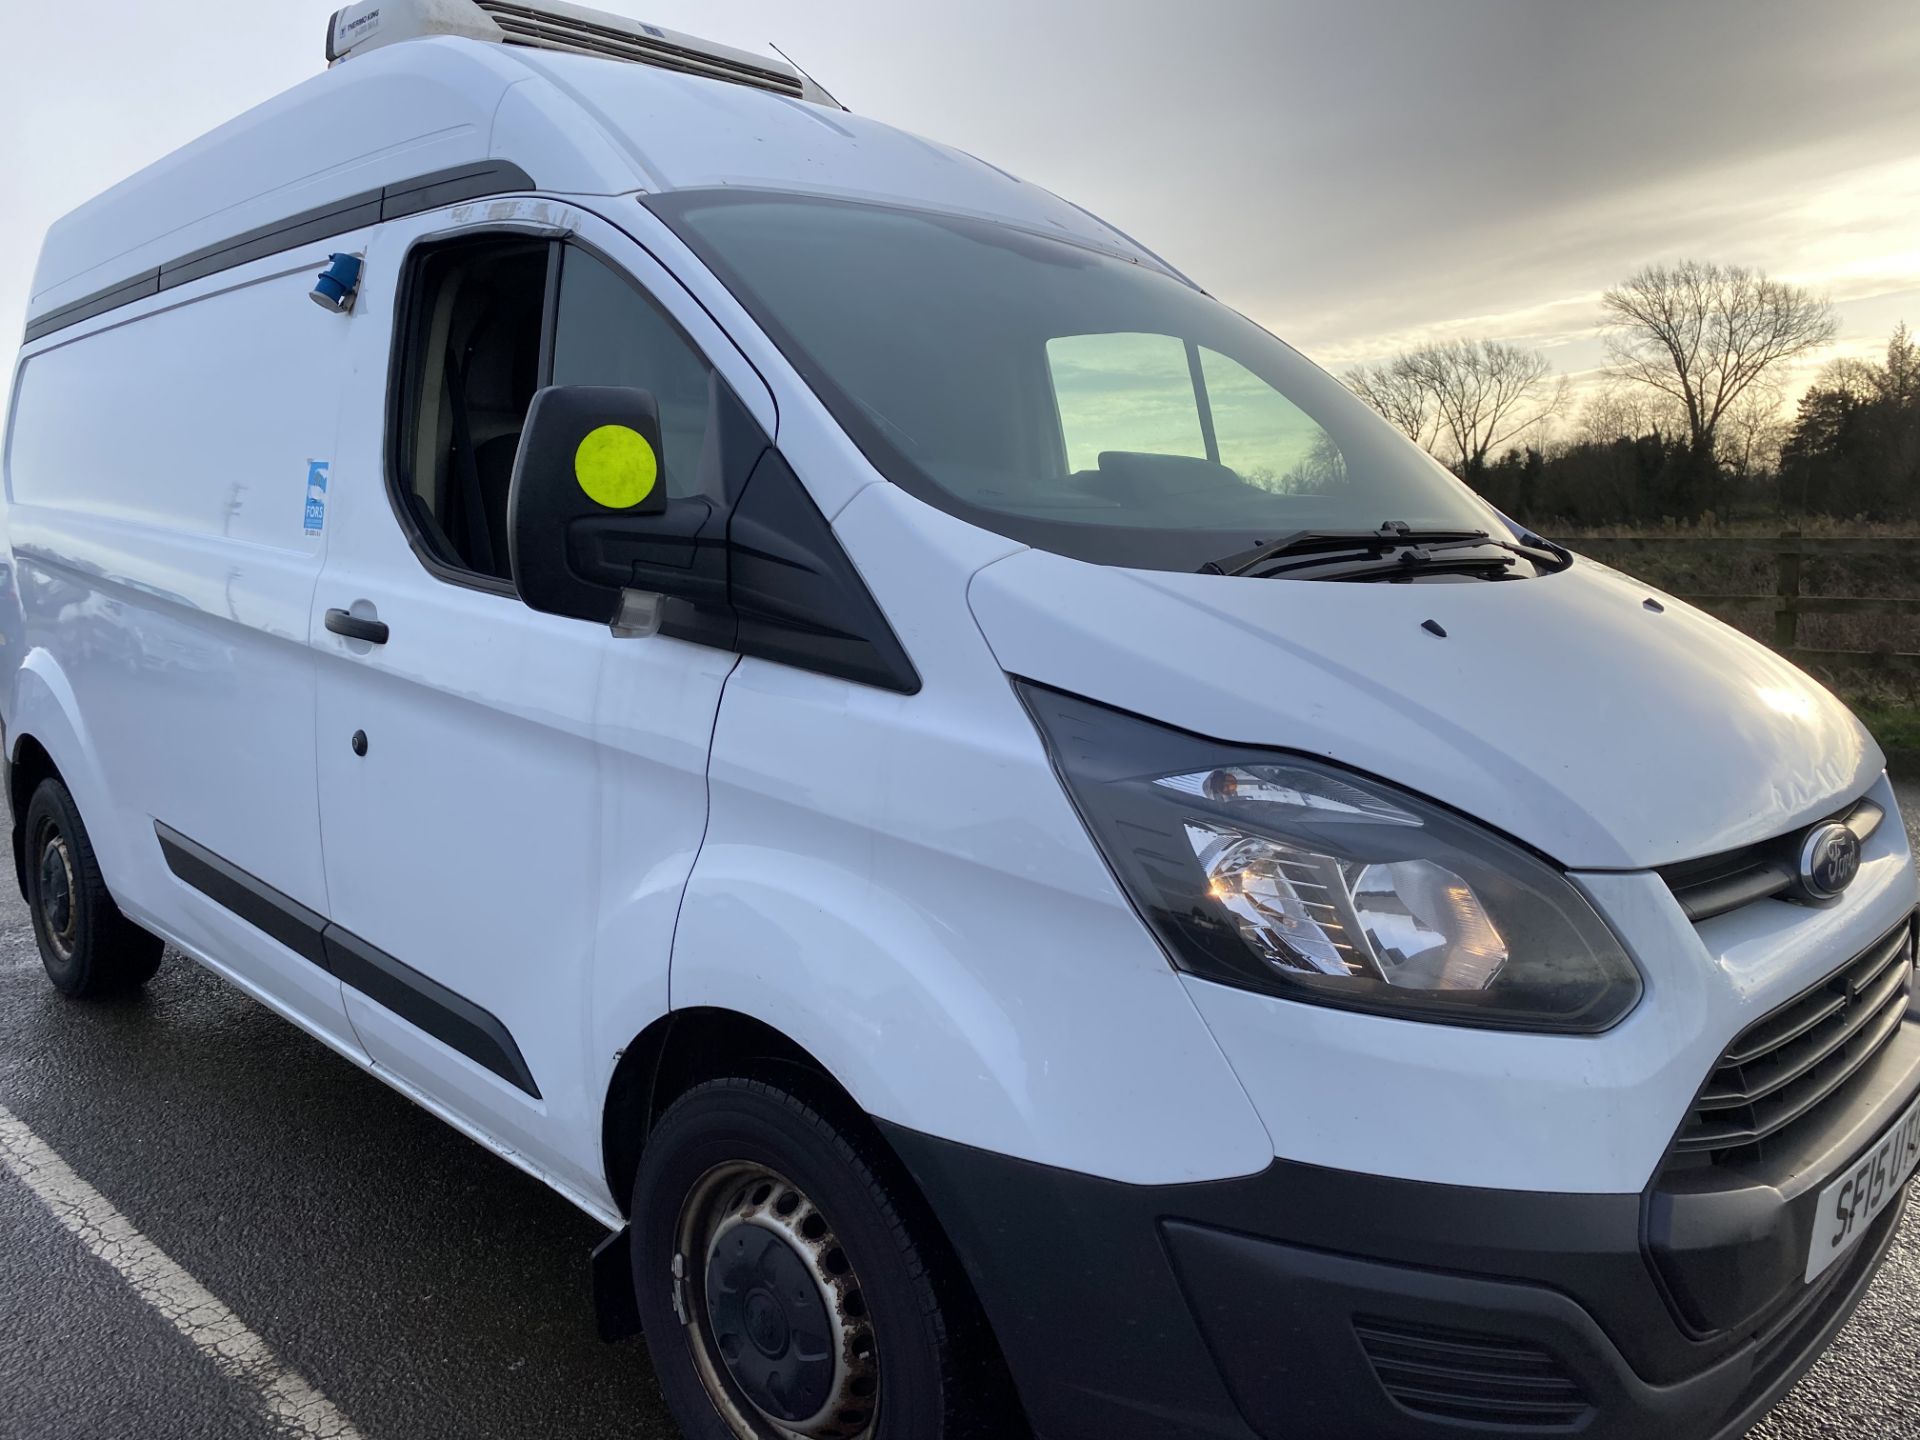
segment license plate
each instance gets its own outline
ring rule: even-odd
[[[1920,1164],[1920,1101],[1916,1102],[1861,1158],[1821,1193],[1806,1277],[1810,1283],[1844,1255],[1865,1232],[1874,1218],[1887,1208]]]

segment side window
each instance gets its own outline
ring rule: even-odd
[[[1206,459],[1207,451],[1185,344],[1174,336],[1137,333],[1100,333],[1052,338],[1046,346],[1070,473],[1096,470],[1101,451],[1141,452]]]
[[[625,385],[647,389],[658,399],[668,495],[696,494],[709,413],[711,368],[673,322],[626,278],[583,249],[519,237],[493,236],[437,247],[414,261],[400,355],[400,397],[393,455],[394,495],[420,548],[446,577],[496,590],[511,586],[506,512],[513,466],[531,398],[545,384]],[[543,352],[548,294],[558,270],[550,344]],[[542,374],[543,353],[550,355],[551,377]]]
[[[522,237],[493,237],[441,247],[415,261],[400,359],[402,399],[393,460],[395,497],[422,546],[441,567],[483,579],[496,587],[510,579],[506,521],[508,490],[520,433],[539,379],[542,329],[550,244]]]
[[[1234,360],[1202,347],[1199,353],[1220,462],[1237,472],[1246,482],[1271,490],[1305,493],[1342,480],[1342,455],[1330,436],[1296,404]]]
[[[1069,473],[1097,470],[1101,452],[1202,459],[1224,467],[1246,485],[1284,493],[1313,492],[1344,479],[1342,455],[1329,434],[1288,398],[1233,359],[1173,336],[1147,333],[1099,333],[1048,339],[1046,349]]]
[[[629,280],[586,251],[571,246],[564,251],[556,316],[552,384],[625,385],[650,391],[658,402],[664,453],[661,458],[669,496],[689,496],[699,491],[700,462],[711,406],[711,367],[668,317]]]

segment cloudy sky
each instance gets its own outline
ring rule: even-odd
[[[1840,310],[1840,352],[1872,353],[1898,318],[1920,325],[1920,6],[1904,0],[1190,0],[1174,7],[1127,0],[970,0],[964,4],[908,4],[898,0],[599,0],[603,6],[756,50],[777,42],[854,109],[966,148],[1100,212],[1321,362],[1336,368],[1436,336],[1482,335],[1539,346],[1576,378],[1601,362],[1593,331],[1599,291],[1648,261],[1694,256],[1756,266],[1829,292]],[[329,0],[94,0],[94,4],[0,8],[0,325],[17,334],[40,234],[64,210],[220,121],[319,69]]]

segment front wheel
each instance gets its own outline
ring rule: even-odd
[[[650,1136],[636,1182],[633,1206],[635,1286],[645,1335],[666,1400],[689,1440],[941,1440],[1014,1434],[984,1325],[920,1208],[877,1141],[777,1084],[735,1076],[698,1085],[671,1105]]]
[[[93,849],[70,792],[58,778],[47,777],[34,790],[23,821],[25,894],[43,964],[51,983],[64,994],[85,1000],[136,990],[154,975],[162,959],[163,941],[128,921],[114,902],[101,875]]]

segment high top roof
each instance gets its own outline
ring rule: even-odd
[[[745,85],[643,64],[438,35],[361,52],[167,156],[56,222],[43,245],[29,312],[29,326],[66,306],[173,266],[248,233],[374,194],[373,213],[338,227],[343,231],[379,218],[378,192],[430,174],[484,166],[517,167],[541,192],[599,197],[718,185],[750,186],[882,201],[1000,220],[1159,265],[1123,235],[1050,193],[962,153],[862,117]]]

